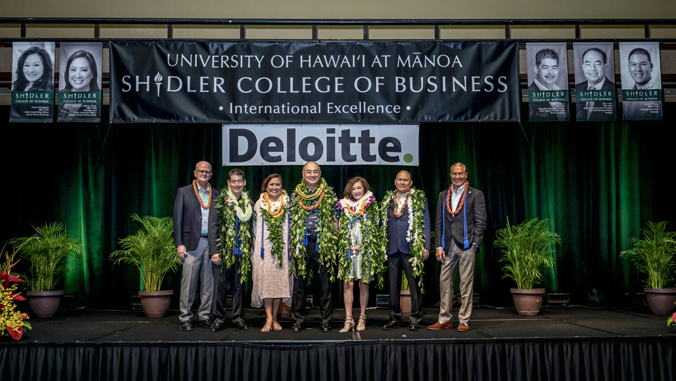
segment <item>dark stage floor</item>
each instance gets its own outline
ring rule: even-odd
[[[344,315],[344,310],[335,310],[332,331],[325,333],[318,328],[319,309],[308,311],[308,319],[301,332],[291,332],[292,319],[288,318],[279,319],[284,330],[265,333],[259,332],[265,321],[263,310],[245,310],[245,318],[252,328],[240,331],[228,323],[223,330],[215,332],[196,326],[192,332],[179,332],[178,311],[170,311],[166,317],[159,319],[148,319],[139,311],[60,310],[52,319],[31,318],[33,330],[24,336],[23,342],[77,342],[81,343],[126,342],[215,342],[234,341],[238,342],[301,341],[396,340],[470,339],[474,341],[501,339],[540,339],[644,337],[676,336],[676,328],[666,327],[667,317],[652,315],[646,306],[629,309],[590,309],[579,307],[544,307],[538,316],[519,316],[514,309],[495,309],[483,307],[474,309],[469,332],[461,333],[454,329],[442,331],[427,330],[427,325],[434,324],[439,310],[427,309],[419,332],[410,332],[406,323],[398,329],[385,331],[380,328],[388,321],[388,309],[368,309],[367,329],[359,334],[339,333]]]

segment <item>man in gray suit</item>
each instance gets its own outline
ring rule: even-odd
[[[402,319],[400,302],[401,270],[406,274],[411,294],[411,300],[410,331],[417,331],[422,317],[422,302],[420,290],[417,281],[413,275],[412,255],[411,251],[415,238],[408,234],[411,222],[409,218],[410,214],[422,213],[424,242],[423,252],[423,261],[429,257],[430,237],[430,221],[428,205],[421,190],[412,189],[412,180],[411,175],[408,171],[402,170],[396,176],[395,182],[396,191],[393,196],[397,199],[389,198],[383,202],[387,204],[387,241],[388,269],[390,289],[390,320],[382,329],[394,329],[399,327]],[[421,197],[424,201],[424,210],[416,210],[415,203],[411,199]]]
[[[468,170],[465,164],[461,163],[451,165],[450,174],[452,184],[450,188],[440,193],[437,206],[435,235],[437,259],[443,264],[440,276],[440,312],[438,322],[427,328],[435,330],[453,328],[451,311],[452,303],[453,285],[456,271],[459,267],[460,281],[461,305],[458,315],[459,321],[458,331],[464,332],[469,330],[468,324],[472,310],[474,265],[476,251],[481,243],[486,226],[487,216],[484,196],[482,192],[469,186],[467,179]]]
[[[201,161],[196,166],[194,173],[195,179],[192,184],[178,189],[173,212],[174,236],[178,256],[183,262],[183,267],[180,294],[180,329],[184,331],[192,331],[192,315],[191,308],[194,300],[199,278],[201,284],[200,305],[198,312],[199,325],[211,329],[210,312],[214,287],[211,256],[218,252],[215,241],[218,229],[218,217],[215,200],[221,195],[218,190],[210,186],[209,181],[212,175],[212,168],[209,162]]]

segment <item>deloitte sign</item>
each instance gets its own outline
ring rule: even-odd
[[[417,166],[419,162],[418,145],[419,125],[223,125],[223,156],[222,161],[224,166],[301,165],[309,161],[314,161],[321,165],[404,165]]]

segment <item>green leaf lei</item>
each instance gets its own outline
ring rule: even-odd
[[[266,206],[261,201],[260,208],[260,214],[265,224],[265,227],[268,232],[268,240],[271,244],[271,254],[275,259],[279,266],[283,266],[284,244],[284,234],[283,230],[286,219],[287,211],[282,211],[277,217],[273,217],[268,211]],[[287,208],[288,199],[285,191],[283,192],[280,208]],[[264,247],[264,237],[261,237],[261,246]],[[261,195],[261,200],[263,200],[263,195]]]
[[[412,188],[412,194],[409,195],[413,211],[412,220],[409,212],[409,225],[407,241],[412,242],[410,252],[411,257],[409,261],[412,263],[413,272],[413,276],[418,279],[418,284],[421,290],[423,289],[424,261],[425,238],[424,233],[424,217],[425,203],[426,199],[423,191]],[[393,198],[396,194],[396,190],[387,193],[381,202],[380,209],[382,225],[384,250],[386,251],[389,241],[387,236],[388,220],[387,216],[391,202],[393,202]],[[408,209],[408,204],[403,207]]]
[[[351,280],[349,276],[351,271],[352,261],[348,256],[351,244],[350,239],[350,228],[352,224],[361,219],[362,223],[361,229],[362,229],[361,251],[363,254],[361,266],[362,266],[362,274],[369,274],[373,279],[377,278],[378,282],[378,287],[382,288],[384,284],[383,274],[386,270],[385,264],[386,260],[383,232],[379,225],[380,215],[378,203],[375,201],[367,207],[363,217],[358,215],[348,215],[344,210],[341,214],[339,221],[338,251],[339,263],[339,276],[343,281],[347,281]],[[365,283],[369,283],[369,279],[365,277],[361,280]]]
[[[219,236],[216,241],[221,260],[221,266],[228,268],[232,267],[235,262],[236,231],[235,230],[236,223],[235,219],[236,215],[232,201],[228,199],[229,189],[225,186],[221,191],[221,196],[217,198],[216,202],[219,218]],[[249,278],[252,269],[251,258],[252,236],[250,221],[239,220],[239,243],[241,252],[240,267],[241,283],[245,283]],[[252,202],[245,188],[237,202],[242,210],[249,210],[252,206]]]
[[[291,213],[291,237],[290,248],[293,264],[291,268],[294,276],[310,279],[311,275],[307,271],[305,258],[307,253],[304,243],[306,223],[309,211],[304,209],[300,204],[301,200],[306,207],[316,205],[323,191],[324,196],[318,208],[318,242],[320,258],[319,262],[327,268],[331,282],[335,281],[336,251],[336,233],[334,225],[333,205],[337,201],[332,188],[327,185],[325,179],[322,178],[316,192],[311,195],[307,194],[304,179],[295,188],[296,197],[292,200]]]

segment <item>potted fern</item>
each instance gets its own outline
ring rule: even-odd
[[[521,315],[537,315],[540,310],[545,289],[533,287],[544,279],[543,272],[544,268],[551,268],[554,264],[555,260],[551,253],[551,246],[560,242],[560,237],[555,233],[549,230],[546,220],[533,219],[511,227],[508,219],[506,227],[497,231],[494,245],[502,250],[503,254],[499,261],[504,264],[503,269],[503,278],[510,278],[516,282],[517,288],[510,289],[517,312]]]
[[[65,263],[69,255],[79,258],[82,253],[81,243],[69,237],[63,224],[55,222],[34,228],[35,232],[32,236],[15,238],[10,241],[16,253],[30,262],[29,274],[26,278],[27,285],[30,290],[26,292],[30,307],[37,316],[43,318],[48,318],[54,315],[58,309],[64,290],[55,290],[61,277],[68,269]]]
[[[173,290],[160,290],[163,279],[168,272],[177,270],[181,265],[181,261],[176,253],[173,236],[173,223],[170,217],[160,218],[149,216],[141,217],[132,213],[132,219],[140,223],[142,228],[134,234],[119,240],[122,249],[111,253],[110,258],[117,264],[125,263],[136,266],[139,270],[145,291],[138,291],[144,312],[149,318],[158,318],[164,316],[169,307]]]
[[[645,292],[648,304],[652,312],[656,315],[667,315],[674,311],[674,302],[676,302],[676,288],[667,286],[675,280],[673,275],[676,268],[676,232],[667,231],[667,221],[655,223],[648,221],[646,227],[641,229],[642,239],[633,238],[631,248],[620,253],[621,258],[627,259],[634,264],[638,272],[647,275]]]

